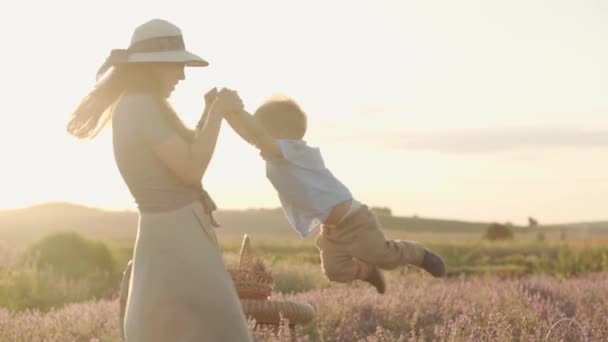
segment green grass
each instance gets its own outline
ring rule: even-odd
[[[0,265],[0,306],[16,310],[30,308],[47,309],[68,303],[115,296],[122,271],[132,255],[132,244],[102,240],[86,239],[69,235],[69,239],[60,243],[51,238],[43,239],[46,243],[47,257],[53,259],[53,268],[40,261],[28,263],[16,253],[25,254],[32,250],[31,246],[41,246],[38,242],[30,246],[14,246],[15,252],[7,251],[8,259],[17,261]],[[517,240],[501,242],[492,242],[477,240],[450,241],[443,240],[421,240],[420,242],[444,257],[448,265],[449,276],[494,275],[513,277],[535,274],[559,276],[565,278],[588,273],[608,270],[608,245],[605,241],[573,242],[542,242],[531,240]],[[273,274],[275,293],[298,293],[328,287],[344,286],[339,284],[329,283],[322,273],[318,251],[314,243],[314,238],[302,239],[261,238],[252,234],[252,248],[255,256],[262,258]],[[231,269],[238,265],[242,236],[220,233],[219,237],[226,265]],[[92,257],[88,260],[102,260],[104,265],[82,268],[81,262],[87,256],[98,256],[100,251],[109,251],[112,259]],[[414,267],[403,267],[387,274],[388,278],[414,272],[423,272]],[[77,266],[78,273],[67,272]],[[78,244],[79,248],[73,248],[69,243]],[[348,286],[361,286],[356,282]]]
[[[590,272],[596,272],[608,270],[608,243],[596,244],[592,242],[541,242],[532,240],[518,241],[520,240],[492,242],[479,240],[474,241],[419,241],[424,245],[441,255],[447,263],[450,275],[469,274],[503,273],[509,275],[540,274],[556,275],[565,277]],[[320,264],[319,254],[312,238],[312,239],[251,241],[256,254],[271,263]],[[234,238],[220,239],[224,251],[231,253],[237,253],[240,247],[240,242]]]

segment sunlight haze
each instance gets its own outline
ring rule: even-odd
[[[249,112],[275,92],[293,96],[309,116],[308,144],[320,147],[329,169],[348,186],[356,198],[372,206],[389,206],[396,215],[525,223],[528,216],[535,216],[541,223],[608,220],[605,199],[608,193],[608,2],[588,0],[574,1],[340,1],[172,1],[125,1],[84,2],[64,1],[14,1],[0,11],[0,27],[3,32],[2,78],[3,112],[0,127],[0,208],[15,208],[50,201],[72,202],[109,209],[135,209],[134,202],[118,172],[112,153],[110,128],[93,141],[79,141],[67,134],[65,127],[69,114],[94,85],[96,70],[113,48],[127,48],[133,28],[152,18],[168,19],[182,29],[187,49],[209,61],[209,68],[187,68],[185,81],[179,83],[170,100],[187,124],[195,125],[203,109],[203,94],[214,85],[238,90]],[[277,195],[265,177],[264,166],[255,149],[243,142],[224,123],[214,156],[203,182],[221,209],[279,207]]]

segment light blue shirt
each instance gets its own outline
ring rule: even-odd
[[[314,229],[323,223],[336,205],[352,198],[349,189],[343,184],[326,168],[319,149],[308,146],[304,140],[282,140],[277,140],[284,158],[268,157],[266,161],[266,173],[267,177],[277,191],[283,209],[291,225],[304,237],[308,236]]]

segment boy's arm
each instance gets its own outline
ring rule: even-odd
[[[232,113],[224,115],[224,118],[233,130],[244,140],[250,144],[256,146],[256,140],[252,130],[246,122],[238,117],[241,113]]]
[[[269,154],[283,158],[283,156],[280,147],[275,138],[270,135],[253,117],[253,116],[244,110],[226,115],[224,117],[229,124],[242,138],[255,146],[264,154]]]

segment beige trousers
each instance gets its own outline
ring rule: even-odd
[[[124,327],[126,342],[140,342],[173,341],[177,342],[204,341],[214,342],[235,341],[252,341],[233,281],[224,266],[214,230],[210,223],[210,219],[198,201],[177,210],[159,213],[141,213],[133,259],[133,266],[125,312]]]
[[[412,265],[417,266],[421,264],[424,254],[424,250],[422,246],[414,242],[394,240],[386,240],[376,217],[364,204],[335,227],[322,226],[321,231],[316,240],[316,244],[320,252],[323,271],[329,280],[339,282],[349,282],[356,279],[365,279],[373,266],[383,269],[390,270],[402,265]]]

